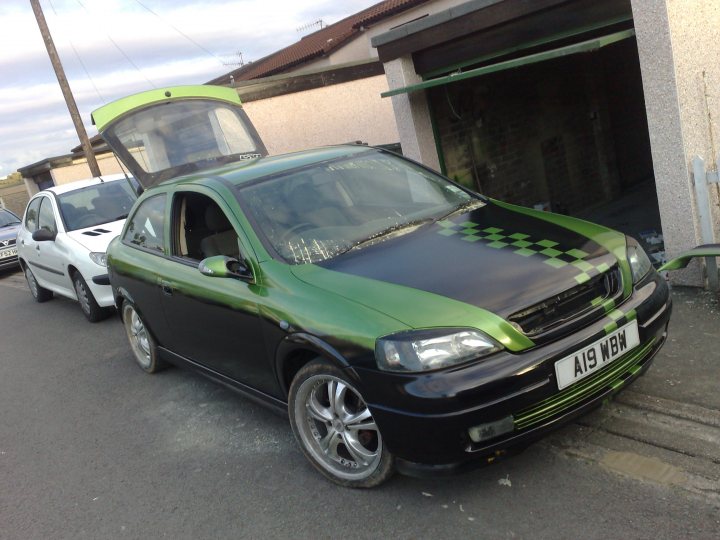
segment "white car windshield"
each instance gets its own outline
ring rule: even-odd
[[[96,226],[126,218],[129,211],[137,197],[129,182],[124,180],[106,182],[63,193],[58,195],[59,207],[67,231],[71,231],[84,228]]]
[[[280,257],[291,264],[315,263],[409,232],[461,209],[483,206],[484,201],[442,177],[397,156],[376,149],[360,154],[355,154],[272,177],[238,189],[239,198],[266,242]]]

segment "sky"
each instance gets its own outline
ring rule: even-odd
[[[295,42],[312,30],[296,31],[301,27],[318,20],[331,24],[374,4],[380,0],[40,0],[41,5],[89,137],[98,133],[90,121],[90,114],[95,108],[124,96],[158,87],[187,84],[201,84],[236,68],[240,51],[245,62],[258,59]],[[0,0],[0,178],[22,167],[46,158],[69,153],[79,142],[28,0]]]

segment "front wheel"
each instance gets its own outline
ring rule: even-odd
[[[100,307],[94,297],[86,282],[79,272],[75,272],[72,279],[77,298],[83,313],[89,322],[97,322],[105,318],[110,314],[111,310],[107,308]]]
[[[306,457],[325,477],[342,486],[358,488],[368,488],[377,486],[389,479],[394,472],[394,458],[385,446],[380,432],[367,405],[358,390],[354,388],[340,369],[322,361],[313,361],[302,368],[295,377],[291,385],[289,397],[289,412],[292,429]]]

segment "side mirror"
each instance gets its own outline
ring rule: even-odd
[[[56,237],[56,233],[53,232],[47,229],[38,229],[32,233],[32,239],[37,242],[48,241],[54,241]]]
[[[234,258],[219,255],[206,258],[199,263],[198,270],[204,275],[210,277],[228,277],[237,278],[246,281],[251,281],[253,277],[252,271],[243,263]]]

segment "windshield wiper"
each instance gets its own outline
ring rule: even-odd
[[[22,222],[18,221],[12,221],[14,222],[10,222],[3,225],[0,225],[0,228],[3,228],[8,227],[12,225],[19,224]]]
[[[478,207],[485,206],[485,202],[479,199],[475,199],[466,202],[456,207],[449,212],[441,216],[434,219],[435,222],[444,220],[449,218],[455,214],[470,209],[474,206],[478,205]]]
[[[411,228],[417,228],[427,223],[433,222],[435,218],[424,218],[405,223],[393,225],[373,234],[366,238],[357,241],[352,244],[346,249],[336,254],[338,255],[361,248],[366,245],[373,243],[380,238],[399,231]]]

